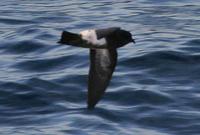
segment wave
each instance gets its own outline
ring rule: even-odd
[[[59,70],[69,67],[73,68],[75,64],[77,66],[75,63],[74,65],[72,64],[77,62],[75,61],[74,60],[76,56],[72,55],[67,55],[69,56],[62,56],[54,58],[44,59],[27,60],[26,60],[22,62],[18,62],[17,64],[13,65],[13,67],[23,70],[31,71],[35,71],[42,72],[51,70],[51,71],[55,70]]]
[[[32,53],[37,51],[41,49],[46,46],[46,45],[42,43],[35,40],[22,40],[24,41],[19,41],[5,42],[1,43],[1,47],[0,45],[1,50],[4,50],[4,53],[20,54],[20,53],[24,54],[25,53]]]
[[[129,58],[123,59],[119,65],[126,65],[134,67],[134,66],[145,67],[150,67],[161,66],[161,65],[165,66],[169,66],[173,65],[173,64],[177,66],[177,64],[182,65],[198,64],[200,61],[200,55],[194,55],[186,53],[175,51],[158,51],[156,52],[146,53],[140,56]]]
[[[112,92],[107,92],[105,96],[106,98],[113,102],[117,102],[118,105],[121,105],[130,106],[143,104],[156,105],[160,105],[167,104],[173,102],[173,99],[169,95],[159,92],[144,90],[134,90],[134,88],[123,88],[123,90]]]
[[[33,23],[33,21],[23,19],[19,18],[14,18],[4,17],[0,17],[0,22],[2,23],[14,25],[21,25]]]

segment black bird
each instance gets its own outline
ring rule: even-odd
[[[62,32],[61,38],[59,42],[58,43],[70,45],[79,47],[90,48],[90,66],[88,84],[88,99],[87,101],[88,105],[88,109],[93,109],[98,102],[102,97],[110,81],[117,62],[117,48],[121,47],[131,42],[135,43],[134,39],[132,37],[131,33],[118,27],[111,27],[111,28],[92,30],[85,30],[77,34],[65,31]]]

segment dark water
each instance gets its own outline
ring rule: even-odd
[[[111,134],[126,135],[200,135],[200,1],[182,0],[136,0],[132,1],[124,0],[97,1],[83,0],[71,0],[73,1],[59,0],[54,1],[46,0],[36,0],[32,1],[18,0],[2,0],[0,4],[0,135],[63,135],[67,134],[82,135],[107,135]],[[93,112],[86,109],[87,79],[89,64],[88,53],[87,49],[78,48],[67,46],[62,46],[57,44],[61,31],[66,30],[77,32],[85,29],[110,27],[113,26],[118,26],[131,31],[135,38],[137,43],[134,45],[130,44],[123,48],[119,49],[119,60],[117,68],[106,94]]]

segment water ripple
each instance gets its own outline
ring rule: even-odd
[[[200,67],[199,38],[200,26],[199,7],[200,3],[197,1],[182,0],[184,1],[172,0],[167,1],[159,0],[138,0],[132,1],[128,0],[94,1],[85,0],[67,1],[62,0],[52,1],[43,0],[25,1],[3,0],[0,4],[0,57],[0,133],[3,134],[72,134],[117,134],[130,135],[134,134],[141,135],[199,135],[200,131],[199,95]],[[114,26],[123,27],[131,32],[136,40],[136,45],[130,44],[118,50],[118,65],[105,95],[94,110],[86,110],[87,94],[87,85],[89,65],[89,54],[87,49],[58,45],[57,42],[60,38],[61,31],[66,30],[74,32],[78,32],[84,29],[112,27]]]

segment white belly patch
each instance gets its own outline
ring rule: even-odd
[[[105,38],[102,38],[98,40],[97,37],[95,30],[83,30],[85,31],[81,31],[80,34],[82,38],[83,39],[87,41],[89,43],[96,45],[105,45],[106,43],[106,42]]]

